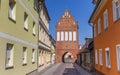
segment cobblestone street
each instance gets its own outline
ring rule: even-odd
[[[41,74],[38,75],[80,75],[80,73],[75,69],[77,68],[73,67],[73,64],[69,63],[61,63],[57,64],[47,70]]]

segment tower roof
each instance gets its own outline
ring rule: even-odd
[[[66,9],[62,17],[64,17],[62,18],[66,17],[70,18],[71,16],[71,15],[68,9]]]

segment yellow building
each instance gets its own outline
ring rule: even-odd
[[[50,59],[51,63],[51,64],[55,64],[56,51],[56,42],[52,36],[50,35],[51,47],[51,61]]]
[[[37,7],[38,3],[37,0],[0,0],[0,60],[0,75],[29,75],[29,74],[37,72],[37,53],[38,33],[38,18]]]
[[[46,7],[44,1],[43,2],[41,5],[41,8],[39,12],[39,50],[38,55],[39,53],[38,59],[39,71],[44,69],[45,67],[49,66],[51,62],[50,63],[51,59],[50,60],[51,56],[51,44],[49,30],[49,24],[50,18]]]

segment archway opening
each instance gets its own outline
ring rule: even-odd
[[[72,53],[68,52],[65,52],[62,57],[62,62],[65,63],[72,63],[73,61],[73,57]]]

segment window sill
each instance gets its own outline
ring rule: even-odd
[[[119,17],[118,19],[114,21],[114,23],[118,22],[120,19]]]
[[[35,62],[32,62],[32,64],[35,64]]]
[[[6,69],[10,69],[14,68],[14,66],[6,66]]]
[[[34,36],[37,34],[33,33],[32,32],[33,36]]]
[[[112,68],[110,67],[112,66],[107,66],[108,69]]]
[[[28,31],[28,28],[24,27],[25,30]]]
[[[108,27],[107,27],[103,29],[106,30],[104,31],[108,30]]]
[[[17,22],[13,19],[14,18],[9,17],[8,16],[9,20],[10,20],[15,23]]]
[[[23,63],[23,66],[26,66],[27,64],[28,63]]]

